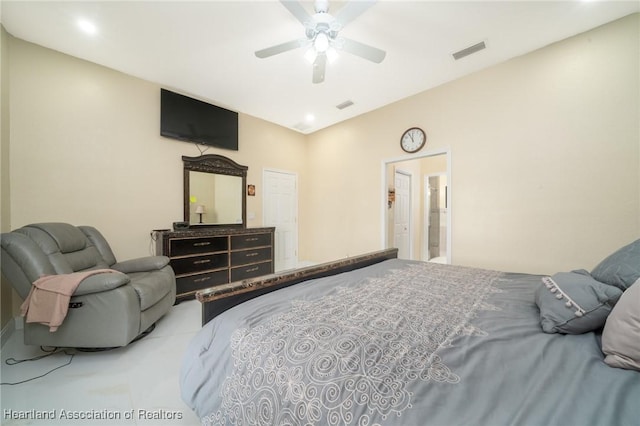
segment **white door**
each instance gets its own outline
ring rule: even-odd
[[[394,215],[394,245],[398,250],[398,258],[405,259],[411,259],[411,180],[411,176],[400,171],[395,171],[395,192]]]
[[[264,170],[263,175],[264,190],[263,209],[264,226],[275,226],[275,251],[274,256],[275,260],[274,271],[280,271],[297,267],[298,261],[298,240],[297,217],[297,174],[280,171]]]

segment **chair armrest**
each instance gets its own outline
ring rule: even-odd
[[[103,273],[92,275],[82,280],[82,281],[78,286],[72,296],[77,296],[108,291],[129,283],[130,279],[128,276],[120,272],[115,271],[113,272]]]
[[[111,266],[111,268],[126,274],[128,273],[143,272],[162,269],[169,264],[169,258],[165,256],[149,256],[129,260],[117,263]]]

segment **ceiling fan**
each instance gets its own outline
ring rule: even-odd
[[[377,48],[343,37],[339,36],[339,32],[347,24],[352,21],[374,4],[377,0],[366,0],[350,1],[338,11],[335,17],[328,13],[329,7],[329,0],[315,0],[314,5],[315,14],[309,15],[299,1],[291,0],[280,0],[284,7],[304,25],[306,38],[294,40],[256,51],[255,55],[259,58],[265,58],[301,47],[307,48],[305,56],[313,65],[313,83],[320,83],[324,81],[326,67],[326,63],[334,58],[339,50],[344,51],[379,64],[385,58],[386,52]]]

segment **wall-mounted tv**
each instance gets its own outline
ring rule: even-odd
[[[166,137],[208,145],[231,150],[238,150],[238,113],[161,88],[161,127],[160,134]]]

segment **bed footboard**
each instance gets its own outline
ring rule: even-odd
[[[398,249],[392,248],[351,257],[335,261],[263,276],[208,288],[197,292],[196,297],[202,304],[202,321],[203,325],[219,314],[239,304],[264,294],[308,280],[334,275],[368,266],[385,260],[397,258]]]

